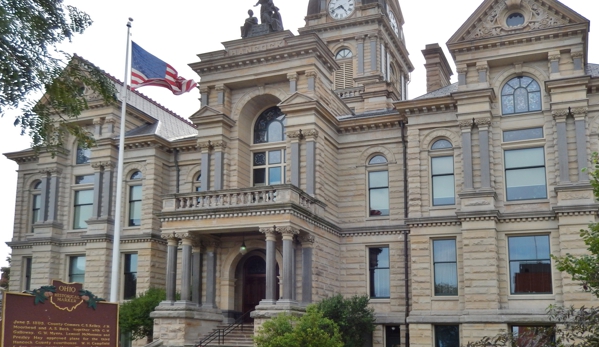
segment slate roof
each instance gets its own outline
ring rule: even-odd
[[[452,93],[457,92],[458,88],[458,82],[454,83],[431,92],[418,97],[413,100],[415,100],[432,98],[448,96]]]
[[[599,77],[599,64],[594,64],[588,63],[586,66],[586,74],[591,76],[594,77]]]

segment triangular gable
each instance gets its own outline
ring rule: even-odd
[[[191,120],[199,118],[208,117],[219,115],[223,114],[222,113],[208,106],[204,106],[198,111],[191,116],[190,115],[190,120]]]
[[[197,126],[201,125],[205,126],[208,124],[216,123],[221,124],[226,124],[230,127],[234,125],[235,121],[233,120],[227,115],[215,109],[208,106],[203,106],[199,111],[192,115],[189,119],[192,122]]]
[[[455,43],[496,37],[506,35],[541,30],[569,25],[588,23],[587,19],[557,0],[485,0],[478,8],[448,41],[448,45]],[[508,16],[517,12],[521,13],[524,17],[524,24],[517,26],[508,27],[506,23]]]
[[[305,95],[298,92],[293,93],[291,96],[284,100],[279,103],[278,106],[284,106],[289,105],[300,104],[308,102],[313,102],[317,100]]]

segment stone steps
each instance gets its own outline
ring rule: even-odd
[[[220,345],[218,339],[216,339],[205,346],[235,347],[253,347],[254,345],[252,338],[254,331],[254,327],[253,323],[243,324],[243,331],[241,326],[237,327],[236,329],[232,331],[224,338],[224,342]],[[228,327],[228,325],[221,325],[216,328],[219,329],[224,329]]]

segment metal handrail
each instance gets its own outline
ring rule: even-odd
[[[223,329],[217,329],[200,341],[195,347],[205,347],[209,343],[217,339],[219,345],[224,343],[224,340],[227,335],[241,325],[241,329],[243,332],[243,327],[245,318],[249,315],[252,310],[246,312],[233,323]]]

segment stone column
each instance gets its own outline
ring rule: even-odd
[[[176,288],[177,266],[177,251],[179,240],[175,233],[167,234],[161,236],[168,241],[167,260],[167,268],[166,297],[166,301],[174,302],[176,298]]]
[[[201,307],[202,301],[202,262],[201,258],[202,254],[202,250],[201,246],[199,242],[194,242],[192,250],[192,302]]]
[[[559,63],[561,56],[561,54],[557,53],[558,54],[553,54],[549,55],[550,66],[550,70],[552,74],[555,73],[559,73],[560,71],[559,67]]]
[[[210,153],[212,146],[210,141],[201,143],[198,140],[198,147],[201,153],[201,191],[206,191],[210,190]]]
[[[191,300],[191,289],[192,267],[192,239],[190,233],[184,233],[176,235],[181,239],[182,246],[181,279],[181,286],[180,293],[181,297],[180,301],[186,302]]]
[[[291,144],[290,163],[290,169],[291,173],[290,177],[291,181],[291,184],[297,187],[300,187],[300,141],[302,137],[302,131],[300,130],[298,131],[293,131],[287,132],[287,138],[290,139]]]
[[[464,190],[473,190],[473,174],[472,151],[471,131],[473,120],[463,120],[459,122],[462,133],[462,140],[463,162],[463,168]]]
[[[115,128],[116,120],[114,119],[106,119],[104,123],[105,123],[106,127],[106,133],[107,135],[114,134],[115,132]]]
[[[210,105],[209,104],[209,88],[207,87],[202,87],[200,88],[201,100],[201,105],[202,107]]]
[[[48,191],[48,209],[47,220],[50,222],[57,222],[58,205],[60,176],[63,170],[56,168],[49,170],[50,177],[49,180],[50,185]]]
[[[477,63],[476,68],[478,72],[478,82],[481,83],[488,83],[488,66],[486,62],[482,63]]]
[[[92,167],[94,170],[94,180],[93,195],[94,193],[93,199],[92,214],[91,218],[95,219],[99,218],[101,214],[102,198],[103,173],[103,168],[101,163],[93,163]]]
[[[572,52],[571,55],[573,62],[574,66],[574,70],[582,70],[584,65],[583,64],[584,52]]]
[[[41,192],[40,199],[41,200],[39,217],[36,222],[43,222],[47,220],[48,210],[48,195],[50,183],[50,173],[46,170],[40,170],[40,174],[42,175],[40,188]]]
[[[297,84],[298,74],[294,72],[295,73],[291,73],[287,74],[287,77],[290,83],[290,94],[297,92]]]
[[[463,66],[464,67],[459,66],[457,67],[458,79],[458,84],[459,86],[466,85],[467,83],[466,77],[467,75],[467,67]]]
[[[94,128],[94,135],[95,139],[99,139],[100,138],[102,134],[102,130],[103,120],[100,118],[96,118],[93,120]]]
[[[293,251],[294,253],[293,242],[294,236],[299,234],[299,230],[290,226],[280,227],[278,231],[282,234],[283,244],[283,295],[281,300],[278,300],[278,303],[292,304],[293,300],[293,288],[295,285],[295,280],[293,277],[293,269],[295,265],[293,262]]]
[[[556,122],[557,132],[558,161],[559,167],[559,180],[560,184],[566,184],[570,183],[569,168],[569,161],[567,143],[567,139],[566,118],[568,114],[568,110],[559,110],[553,112],[553,116]]]
[[[358,74],[364,74],[364,62],[365,64],[364,57],[364,42],[365,36],[361,35],[356,37],[357,43],[357,48],[358,68]]]
[[[587,138],[586,133],[586,122],[587,108],[578,108],[570,110],[575,120],[576,139],[577,151],[577,158],[578,168],[579,182],[589,182],[589,177],[587,172],[583,172],[582,169],[589,166],[586,141]]]
[[[275,245],[276,239],[276,226],[270,227],[260,227],[260,232],[266,235],[266,292],[265,299],[260,302],[260,305],[275,305],[276,299],[276,287],[277,283],[276,278],[276,249]]]
[[[371,34],[370,36],[369,34],[370,42],[370,63],[371,61],[370,67],[370,71],[372,72],[376,72],[377,70],[377,43],[377,39],[378,39],[376,35]]]
[[[205,302],[201,307],[210,308],[217,308],[216,303],[216,250],[219,246],[219,243],[215,241],[209,241],[204,243],[206,247],[206,260],[207,264],[206,279],[206,298]]]
[[[101,211],[100,216],[104,219],[110,219],[112,212],[111,208],[112,206],[112,197],[113,195],[111,190],[112,184],[113,174],[113,170],[114,164],[111,162],[104,162],[102,164],[104,168],[102,179],[102,193]]]
[[[312,303],[312,260],[314,243],[315,239],[314,236],[308,234],[301,237],[302,251],[302,299],[301,301],[303,305],[306,305]]]
[[[306,71],[306,75],[308,79],[308,91],[313,92],[315,91],[316,87],[316,82],[317,72],[315,71]]]
[[[316,143],[319,132],[315,129],[311,129],[304,132],[304,136],[306,140],[306,193],[307,193],[313,196],[315,194],[316,166]]]
[[[491,124],[491,118],[483,118],[481,119],[476,119],[476,123],[479,129],[480,152],[481,168],[481,189],[491,189],[490,163],[489,140],[489,128]]]
[[[214,164],[215,168],[214,177],[214,190],[222,190],[224,186],[224,157],[227,143],[223,141],[217,141],[212,144],[214,151]]]

